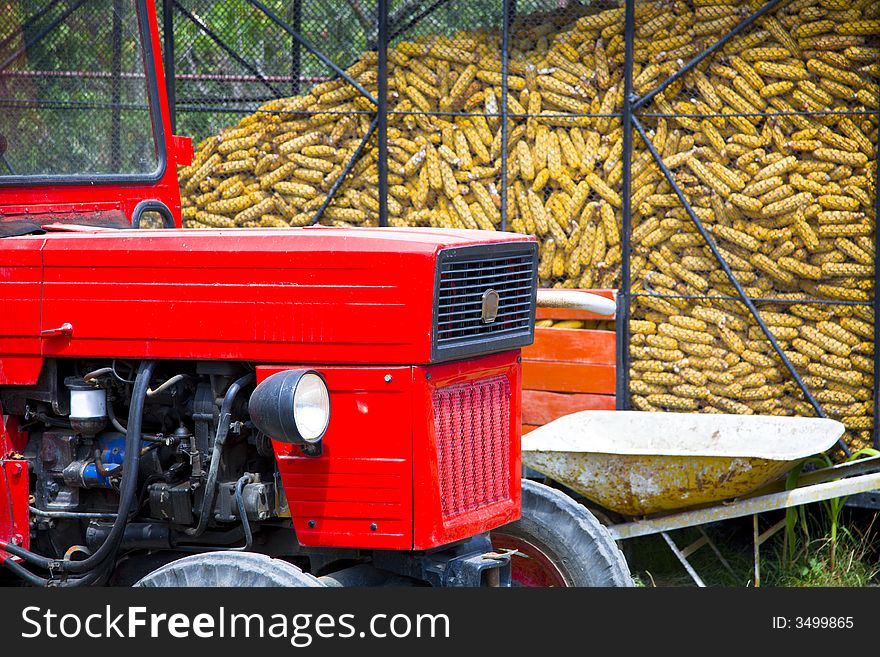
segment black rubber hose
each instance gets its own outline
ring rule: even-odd
[[[48,585],[49,580],[32,573],[11,558],[6,558],[3,564],[10,572],[34,586],[43,587]]]
[[[253,545],[253,536],[246,510],[243,498],[243,487],[252,481],[251,475],[246,474],[237,481],[235,488],[235,499],[240,519],[244,533],[245,541],[244,547],[230,548],[235,551],[249,551]]]
[[[221,457],[221,453],[229,432],[232,407],[236,397],[241,389],[255,381],[255,373],[248,373],[238,379],[230,385],[225,394],[222,404],[206,483],[197,527],[185,529],[186,536],[199,536],[205,531],[214,502],[216,491],[216,485]]]
[[[79,512],[57,511],[48,511],[37,508],[33,506],[29,506],[29,511],[31,515],[53,519],[65,519],[114,520],[118,514],[114,513]]]
[[[29,562],[54,572],[65,573],[82,573],[95,569],[109,556],[115,552],[122,537],[128,520],[128,512],[137,491],[137,479],[139,468],[141,445],[141,433],[144,401],[155,366],[155,361],[141,361],[133,389],[128,424],[123,465],[124,471],[120,488],[120,499],[117,516],[109,534],[98,550],[84,560],[74,561],[48,558],[15,545],[0,541],[0,549]]]
[[[3,564],[8,570],[25,581],[33,586],[41,587],[54,586],[67,588],[72,587],[89,586],[108,574],[109,569],[108,564],[101,564],[95,569],[81,577],[62,580],[51,579],[42,577],[31,572],[11,558],[7,558]]]

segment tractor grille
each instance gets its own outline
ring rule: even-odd
[[[433,392],[433,407],[435,431],[437,442],[443,519],[449,519],[510,498],[510,385],[506,376],[496,376],[479,381],[440,388]]]
[[[443,250],[438,258],[437,286],[434,312],[433,361],[437,361],[466,356],[489,353],[526,346],[532,342],[535,313],[537,252],[535,243],[504,243]],[[484,297],[490,289],[498,294],[497,316],[489,323],[483,315]]]

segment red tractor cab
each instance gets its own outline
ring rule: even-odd
[[[520,348],[533,342],[537,256],[534,238],[506,233],[423,229],[181,229],[176,167],[190,162],[191,142],[171,134],[153,2],[134,1],[79,7],[64,20],[83,20],[67,33],[92,26],[112,43],[106,62],[87,71],[79,60],[72,37],[46,53],[27,14],[20,35],[3,45],[0,80],[8,107],[0,117],[0,385],[0,580],[67,587],[97,584],[202,585],[430,584],[440,586],[619,583],[629,574],[591,566],[596,557],[582,547],[583,511],[559,492],[520,479]],[[539,566],[511,574],[511,549],[542,556]],[[142,229],[147,213],[160,216],[165,228]],[[524,493],[532,521],[519,521]],[[552,519],[565,513],[561,530]]]

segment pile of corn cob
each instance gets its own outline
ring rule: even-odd
[[[654,98],[640,116],[651,141],[749,295],[780,300],[758,304],[776,338],[830,416],[843,419],[857,448],[870,440],[874,316],[869,305],[816,305],[814,299],[859,303],[871,300],[873,285],[877,116],[878,103],[880,4],[874,0],[791,0],[780,4]],[[542,285],[587,288],[619,285],[622,157],[623,39],[623,9],[574,8],[518,18],[513,26],[509,64],[508,229],[537,235],[541,243],[539,275]],[[691,410],[779,414],[815,414],[740,301],[688,297],[728,297],[737,294],[643,142],[636,137],[633,156],[632,365],[633,405],[644,410]],[[478,30],[401,42],[389,51],[389,220],[390,224],[495,229],[501,222],[501,51],[498,31]],[[272,101],[238,124],[199,144],[194,164],[180,171],[186,226],[305,226],[314,216],[368,129],[375,106],[344,80],[319,83],[308,95]],[[649,92],[696,54],[719,39],[762,3],[731,0],[663,0],[637,3],[634,85],[637,94]],[[378,218],[378,149],[373,139],[322,214],[322,224],[375,225]],[[346,71],[375,96],[377,92],[376,53],[368,53]]]

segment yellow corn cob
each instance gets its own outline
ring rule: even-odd
[[[225,216],[213,214],[203,211],[196,211],[194,219],[198,222],[207,226],[223,228],[236,226],[233,220]]]

